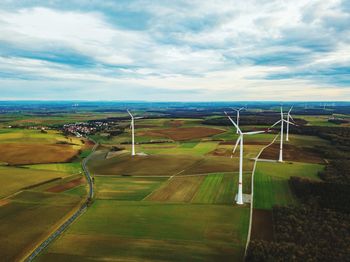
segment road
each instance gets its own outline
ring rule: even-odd
[[[78,210],[71,216],[55,231],[43,242],[23,261],[28,262],[33,261],[36,256],[40,253],[53,241],[69,227],[79,216],[85,212],[91,200],[93,199],[94,193],[93,181],[89,171],[86,165],[89,160],[94,152],[97,148],[99,144],[94,141],[89,139],[95,143],[94,148],[93,146],[92,151],[82,162],[82,168],[86,178],[89,185],[89,192],[88,197],[86,200]]]
[[[247,238],[245,250],[245,256],[249,245],[249,244],[251,236],[252,221],[253,217],[254,195],[254,176],[256,168],[257,163],[259,160],[259,158],[263,151],[274,143],[279,135],[280,134],[277,134],[272,141],[267,145],[262,148],[259,152],[255,159],[255,160],[252,172],[251,181],[251,193],[250,212],[249,225]]]

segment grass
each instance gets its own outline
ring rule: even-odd
[[[205,179],[191,202],[196,203],[206,203],[210,204],[214,203],[221,204],[228,204],[232,205],[234,202],[234,197],[237,192],[237,186],[238,174],[222,173],[216,174],[211,174],[205,177]]]
[[[205,142],[182,142],[178,144],[172,143],[166,143],[159,145],[140,145],[141,151],[148,154],[157,154],[180,155],[186,155],[184,154],[195,156],[203,156],[214,150],[218,146],[218,142],[207,141]]]
[[[147,197],[147,200],[158,201],[181,202],[190,202],[205,178],[204,176],[198,176],[186,177],[182,176],[180,177],[176,177],[169,179],[165,185],[160,188]]]
[[[166,204],[149,202],[112,201],[97,200],[87,212],[86,214],[70,227],[66,233],[48,249],[44,255],[40,257],[38,261],[56,261],[63,258],[79,260],[88,258],[99,260],[107,257],[112,260],[160,260],[183,261],[212,261],[241,260],[243,255],[243,247],[245,243],[249,212],[249,208],[235,208],[230,206],[173,204]]]
[[[96,199],[103,199],[126,200],[141,200],[162,184],[168,178],[144,178],[122,177],[109,177],[104,176],[100,177],[95,177]]]
[[[281,163],[259,162],[258,165],[258,170],[263,174],[283,179],[288,179],[292,176],[297,176],[317,180],[319,180],[318,173],[319,171],[323,170],[324,166],[320,164],[300,163],[302,162]]]
[[[0,238],[1,254],[1,260],[6,261],[19,261],[23,255],[47,234],[50,232],[51,228],[80,202],[80,198],[76,197],[59,194],[55,194],[32,192],[24,192],[8,200],[8,203],[0,207],[0,230],[2,237]]]
[[[79,155],[80,158],[85,158],[91,154],[92,150],[90,149],[86,149],[82,151]]]
[[[49,164],[41,164],[29,165],[23,166],[30,169],[41,170],[47,170],[58,171],[67,173],[76,174],[82,171],[81,164],[80,162],[71,162],[73,163],[69,163]]]
[[[117,157],[114,157],[109,159],[105,159],[105,153],[100,153],[95,155],[89,163],[89,168],[92,173],[98,175],[123,175],[156,176],[170,176],[175,174],[181,171],[198,160],[198,158],[196,157],[185,155],[178,155],[174,156],[168,155],[160,155],[140,156],[136,156],[132,157],[128,154],[121,155]]]
[[[277,163],[259,162],[256,170],[254,182],[255,184],[254,207],[262,209],[271,209],[275,205],[281,205],[283,206],[297,204],[297,201],[294,197],[288,185],[288,179],[292,176],[297,176],[315,180],[319,180],[317,173],[323,169],[323,165],[304,163],[299,163],[295,162],[290,164],[288,163]]]
[[[31,169],[25,168],[18,168],[14,167],[0,166],[0,198],[5,197],[11,194],[23,189],[27,187],[33,186],[43,182],[58,178],[62,178],[70,175],[71,174],[56,171],[38,170]]]
[[[45,133],[38,130],[26,129],[4,129],[4,132],[0,132],[0,161],[13,165],[39,164],[48,163],[52,163],[67,162],[74,158],[77,155],[79,150],[85,147],[83,140],[73,137],[66,137],[54,130],[47,130]]]

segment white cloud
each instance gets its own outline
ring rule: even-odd
[[[0,11],[0,42],[10,44],[12,48],[31,54],[44,52],[49,54],[51,50],[68,50],[92,61],[89,67],[76,67],[68,62],[51,62],[35,57],[31,58],[11,53],[0,57],[0,70],[38,79],[66,81],[94,81],[109,87],[111,91],[118,92],[117,88],[122,86],[154,88],[168,90],[195,90],[209,98],[220,97],[225,92],[233,96],[238,93],[247,98],[269,97],[278,98],[288,94],[292,97],[302,97],[307,94],[308,99],[314,93],[330,96],[344,96],[346,89],[336,87],[337,83],[331,84],[322,83],[321,79],[304,78],[300,73],[322,70],[335,65],[350,66],[349,33],[350,26],[343,24],[350,16],[339,8],[339,0],[307,2],[303,0],[289,1],[261,1],[257,0],[243,1],[198,1],[177,2],[131,1],[126,9],[150,13],[150,21],[146,29],[138,31],[119,27],[117,23],[111,23],[112,18],[100,10],[95,12],[80,10],[65,11],[46,7],[37,7],[14,10]],[[292,63],[283,56],[295,52],[297,63]],[[113,9],[119,3],[106,1],[100,5]],[[288,79],[272,79],[268,76],[288,74]],[[277,60],[281,55],[280,63],[267,63],[270,56]],[[322,43],[326,50],[317,50]],[[262,63],[256,63],[259,57]]]

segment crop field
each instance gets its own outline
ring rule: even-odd
[[[197,191],[201,185],[205,178],[204,176],[195,176],[187,177],[181,176],[183,177],[175,177],[170,179],[165,185],[148,196],[146,200],[158,201],[181,202],[191,202]]]
[[[111,158],[109,159],[105,159],[104,156],[98,155],[89,164],[89,169],[96,175],[117,175],[160,176],[170,176],[180,172],[190,165],[198,161],[198,158],[184,155],[173,156],[165,155],[160,155],[138,156],[133,157],[124,154],[120,156]],[[160,162],[163,165],[159,165]]]
[[[284,147],[283,155],[283,159],[286,161],[304,162],[313,163],[324,163],[324,161],[323,156],[309,148],[305,148],[288,144],[285,144]],[[279,144],[275,143],[262,153],[261,158],[268,159],[272,159],[277,160],[279,156]]]
[[[60,132],[51,130],[42,131],[33,129],[25,129],[8,128],[0,130],[0,176],[0,221],[0,234],[7,237],[0,238],[1,253],[1,259],[5,261],[19,261],[38,243],[46,238],[56,226],[60,224],[81,202],[86,194],[86,182],[80,173],[81,169],[78,155],[80,151],[90,148],[90,144],[80,138],[63,136]],[[78,192],[66,194],[70,190]],[[77,162],[70,162],[73,158]]]
[[[61,237],[38,259],[39,261],[78,260],[100,260],[107,257],[111,260],[148,260],[195,261],[215,261],[238,260],[242,258],[248,223],[249,209],[222,205],[167,204],[144,201],[140,202],[131,201],[97,200],[93,206]]]
[[[157,178],[123,177],[115,177],[99,176],[95,176],[96,198],[99,199],[103,199],[126,200],[141,200],[143,199],[162,184],[168,178]]]
[[[47,193],[25,191],[11,198],[6,199],[6,203],[0,206],[0,229],[1,235],[6,237],[0,238],[1,254],[1,260],[6,261],[14,261],[18,260],[32,248],[49,233],[51,228],[53,227],[70,212],[73,208],[77,206],[82,198],[68,195]]]
[[[147,154],[170,154],[172,155],[185,154],[197,156],[202,156],[207,154],[216,149],[218,142],[208,141],[204,141],[206,142],[188,142],[176,144],[174,143],[166,143],[159,145],[152,144],[142,145],[138,146],[139,150]]]
[[[198,127],[187,127],[185,128],[178,128],[158,129],[153,129],[148,131],[140,132],[141,137],[142,136],[163,137],[165,137],[171,139],[175,141],[179,141],[197,139],[201,138],[208,137],[225,132],[225,130],[217,129],[218,128]]]
[[[192,200],[193,203],[222,204],[230,204],[234,203],[234,198],[237,193],[237,189],[236,185],[238,180],[238,173],[234,174],[228,173],[219,173],[217,174],[210,174],[206,176],[201,186]]]
[[[74,158],[78,152],[78,151],[68,145],[62,145],[38,144],[34,145],[18,144],[0,144],[0,161],[7,163],[10,165],[21,165],[46,163],[63,162],[67,162]]]
[[[37,185],[44,182],[50,181],[54,179],[58,179],[66,177],[70,175],[70,174],[62,172],[41,170],[37,170],[25,168],[18,168],[14,167],[0,166],[0,197],[4,197],[9,195],[15,193],[20,190]]]
[[[31,169],[40,170],[49,170],[63,172],[67,173],[76,174],[82,172],[81,163],[79,162],[72,162],[72,163],[44,164],[25,165],[24,167]]]
[[[275,205],[280,205],[297,204],[297,203],[288,185],[288,179],[292,176],[304,177],[310,179],[319,180],[317,173],[323,169],[323,165],[296,162],[290,163],[277,163],[259,162],[256,170],[254,182],[255,191],[254,200],[254,207],[262,209],[271,209]]]
[[[74,137],[67,138],[56,131],[49,130],[43,133],[38,130],[16,129],[5,129],[0,134],[0,162],[7,163],[11,165],[20,165],[35,164],[52,163],[67,162],[74,158],[83,147],[88,147],[81,140]]]

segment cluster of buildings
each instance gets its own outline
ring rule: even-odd
[[[97,122],[99,121],[95,122],[79,122],[72,124],[65,124],[63,127],[63,131],[74,135],[77,137],[81,137],[84,135],[88,135],[96,133],[96,131],[99,131],[107,128],[108,127],[108,123],[102,122]]]

